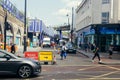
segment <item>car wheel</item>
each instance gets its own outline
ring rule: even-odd
[[[18,70],[18,76],[22,78],[27,78],[31,76],[32,72],[32,68],[28,65],[22,65]]]

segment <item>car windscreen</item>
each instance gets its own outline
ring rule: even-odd
[[[20,58],[15,55],[9,52],[4,50],[0,50],[0,52],[8,55],[12,57],[13,58]]]
[[[50,41],[46,40],[45,41],[44,39],[43,44],[50,44]]]
[[[71,43],[67,43],[66,46],[68,48],[73,48],[72,44]]]

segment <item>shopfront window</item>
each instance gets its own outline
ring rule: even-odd
[[[117,40],[116,45],[120,45],[120,35],[116,35],[116,42]]]

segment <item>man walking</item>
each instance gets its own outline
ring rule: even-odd
[[[15,45],[14,43],[11,47],[11,53],[15,54],[16,50],[15,52]]]
[[[61,55],[61,59],[62,61],[64,56],[65,60],[67,55],[66,53],[66,49],[65,42],[63,42],[63,46],[62,47],[60,57]]]

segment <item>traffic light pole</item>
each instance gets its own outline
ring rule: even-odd
[[[26,12],[27,4],[27,0],[25,0],[25,5],[24,18],[24,51],[23,51],[24,53],[27,49],[26,38],[27,38],[26,27]]]
[[[74,12],[74,8],[72,6],[72,23],[71,34],[71,42],[73,45],[73,39],[72,41],[73,37],[73,20]]]
[[[4,26],[4,50],[6,50],[6,27],[8,26],[7,23],[7,11],[5,11],[5,15]]]

